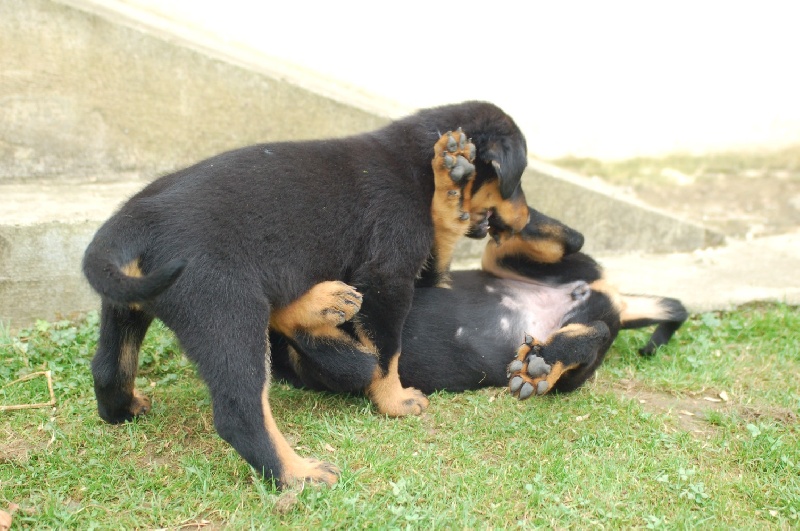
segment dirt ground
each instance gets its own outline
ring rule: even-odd
[[[610,162],[602,162],[592,159],[566,158],[552,162],[592,178],[601,179],[621,187],[631,195],[647,203],[722,232],[728,236],[743,237],[779,234],[796,230],[800,225],[800,145],[770,152],[713,154],[704,156],[676,155],[660,158],[642,158]]]
[[[793,425],[798,419],[797,414],[790,409],[761,404],[742,405],[729,402],[728,394],[707,389],[700,392],[684,395],[676,395],[665,392],[648,389],[635,380],[624,379],[614,386],[615,393],[619,396],[638,402],[645,411],[666,416],[670,418],[674,426],[690,433],[697,438],[706,438],[715,434],[716,426],[708,421],[711,412],[737,412],[740,417],[751,423],[759,419],[770,419],[776,422]]]

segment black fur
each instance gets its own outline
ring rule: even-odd
[[[648,355],[667,342],[689,315],[677,299],[620,294],[603,281],[603,272],[598,263],[586,254],[578,252],[564,256],[559,263],[540,263],[529,253],[500,255],[496,263],[504,279],[484,271],[456,271],[452,273],[452,288],[417,288],[403,332],[403,354],[399,361],[399,372],[402,383],[429,393],[440,390],[461,391],[493,386],[506,386],[510,382],[507,369],[527,335],[531,333],[541,346],[536,353],[550,366],[558,362],[572,367],[551,388],[562,393],[574,390],[594,374],[620,330],[657,325],[655,332],[640,353]],[[300,354],[300,367],[286,364],[278,374],[297,385],[315,389],[335,390],[325,382],[325,374],[306,379],[307,363],[302,354],[307,345],[302,342],[293,344]],[[635,320],[626,320],[625,303],[648,299],[654,310],[651,315],[638,315]],[[542,223],[559,228],[569,243],[583,240],[551,218],[533,213],[531,224]],[[567,325],[584,324],[582,336],[577,338],[562,332]],[[532,226],[528,232],[533,235],[541,233]],[[288,353],[276,353],[276,357],[284,357]]]
[[[103,298],[100,339],[92,367],[100,415],[110,423],[128,420],[139,343],[153,317],[158,317],[175,332],[187,356],[195,362],[212,395],[215,428],[257,470],[281,483],[286,468],[277,455],[274,436],[266,431],[261,398],[270,374],[270,349],[266,335],[271,309],[285,306],[321,280],[342,280],[356,287],[365,297],[357,322],[375,342],[379,356],[376,362],[385,373],[392,357],[399,352],[401,331],[412,299],[414,284],[432,250],[433,234],[430,209],[434,187],[431,163],[434,143],[442,132],[460,127],[472,134],[480,162],[474,187],[495,178],[501,170],[503,193],[521,195],[519,179],[526,162],[525,140],[515,123],[497,107],[480,101],[425,110],[373,132],[341,139],[255,145],[224,153],[159,179],[134,196],[100,228],[87,250],[82,268],[90,284]],[[123,266],[136,263],[143,276],[136,279],[123,274]],[[342,388],[364,386],[364,377],[342,382]]]
[[[592,348],[580,350],[586,342],[574,341],[564,345],[564,338],[545,346],[540,355],[549,365],[559,361],[567,365],[579,360],[579,367],[566,373],[555,385],[554,389],[563,392],[574,390],[594,374],[621,328],[638,328],[654,324],[659,325],[643,351],[650,353],[667,342],[688,316],[679,300],[664,298],[651,298],[670,315],[666,319],[658,316],[622,324],[620,308],[613,301],[614,292],[592,290],[586,300],[562,314],[559,308],[536,310],[513,301],[524,301],[527,293],[532,301],[546,292],[567,294],[563,287],[582,281],[590,284],[602,278],[602,268],[590,257],[582,252],[565,256],[558,264],[541,264],[521,255],[506,258],[503,262],[514,265],[513,271],[529,278],[529,282],[499,278],[481,271],[457,271],[452,273],[453,285],[451,290],[433,288],[417,289],[403,335],[404,353],[399,366],[401,381],[429,393],[437,390],[460,391],[485,387],[508,385],[507,365],[512,361],[526,334],[530,333],[530,318],[525,318],[527,312],[534,310],[539,321],[548,319],[558,325],[550,328],[550,338],[564,325],[580,323],[592,326],[598,331]],[[535,337],[543,344],[549,337]],[[509,323],[509,328],[504,328],[503,322]]]

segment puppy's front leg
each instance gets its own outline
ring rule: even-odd
[[[429,406],[429,401],[422,392],[416,389],[402,386],[398,372],[398,364],[401,353],[401,331],[410,306],[414,288],[405,284],[394,283],[384,285],[364,293],[364,302],[356,327],[358,338],[364,345],[373,345],[378,354],[378,365],[375,370],[371,381],[365,391],[380,413],[393,417],[397,417],[421,413]]]
[[[439,287],[449,287],[450,281],[449,270],[457,241],[466,234],[470,226],[470,215],[463,210],[464,191],[475,175],[474,161],[476,153],[475,147],[467,137],[466,133],[460,129],[455,132],[448,132],[441,136],[434,146],[434,157],[432,161],[435,189],[431,207],[431,212],[434,229],[434,246],[431,253],[434,261],[432,268],[436,278],[433,284]]]

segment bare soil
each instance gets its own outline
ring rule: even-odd
[[[600,161],[593,159],[568,158],[552,161],[557,164],[592,178],[598,178],[621,187],[629,193],[644,202],[734,237],[770,235],[791,232],[800,227],[800,145],[767,152],[745,152],[712,154],[701,156],[679,154],[658,158],[641,158],[618,161]]]
[[[719,428],[710,422],[708,416],[709,412],[734,412],[743,419],[750,422],[760,419],[768,419],[785,424],[794,424],[799,419],[793,410],[760,404],[751,404],[743,405],[734,403],[727,395],[709,390],[693,395],[676,395],[647,388],[638,381],[623,379],[615,387],[615,392],[620,396],[638,402],[646,412],[668,416],[679,430],[686,431],[699,438],[706,438],[716,434]]]
[[[636,195],[646,203],[666,209],[678,215],[717,230],[728,236],[754,236],[786,233],[800,227],[800,179],[792,180],[773,178],[746,178],[732,175],[696,181],[685,185],[662,185],[640,186],[635,189]]]

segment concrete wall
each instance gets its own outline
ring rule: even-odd
[[[632,0],[565,2],[502,0],[461,0],[452,18],[443,18],[447,9],[423,0],[405,0],[401,2],[338,2],[224,0],[94,0],[100,2],[133,5],[251,47],[416,108],[469,99],[489,99],[510,113],[526,133],[531,152],[540,157],[585,156],[600,158],[625,158],[687,151],[693,153],[747,149],[773,149],[800,142],[800,79],[794,67],[800,47],[800,3],[785,0],[759,3],[709,1],[645,2]],[[455,32],[455,19],[462,23],[460,52],[449,39]],[[312,4],[314,17],[307,14]]]
[[[48,0],[3,0],[0,9],[0,180],[29,180],[47,177],[114,179],[129,175],[151,177],[230,148],[254,142],[282,139],[288,140],[346,134],[371,129],[387,122],[386,118],[314,93],[276,78],[170,41],[167,35],[145,32],[125,26],[126,18],[110,13],[107,18]]]
[[[19,328],[38,318],[52,319],[98,308],[98,302],[80,273],[80,257],[97,227],[130,195],[157,176],[229,148],[264,141],[340,136],[377,128],[404,111],[390,103],[332,83],[310,73],[285,68],[256,53],[184,31],[183,27],[137,11],[127,12],[90,0],[5,0],[0,3],[0,322]],[[523,180],[527,195],[536,207],[584,232],[589,250],[688,250],[714,243],[706,230],[602,192],[585,189],[577,176],[569,179],[534,161]],[[474,265],[485,243],[464,241],[455,260],[460,267]],[[630,231],[631,219],[637,223],[637,231]]]

